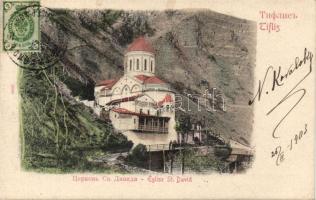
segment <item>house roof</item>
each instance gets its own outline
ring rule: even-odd
[[[122,114],[136,115],[139,116],[152,116],[145,113],[139,113],[128,110],[124,108],[113,108],[112,111]],[[153,117],[155,117],[154,115]]]
[[[143,82],[145,80],[150,76],[142,75],[137,75],[134,77]]]
[[[113,108],[112,111],[122,114],[138,115],[140,115],[140,113],[133,112],[128,110],[124,108]]]
[[[127,50],[127,52],[136,51],[144,51],[152,53],[154,53],[154,50],[150,43],[143,37],[140,37],[135,40],[134,40],[132,44],[130,44]]]
[[[143,96],[143,94],[138,94],[140,95],[129,96],[131,97],[126,97],[118,99],[113,100],[107,103],[106,105],[111,105],[123,102],[133,101],[139,97]]]
[[[134,77],[139,80],[144,84],[166,84],[166,83],[157,77],[155,76],[137,75]],[[111,89],[120,79],[110,79],[108,80],[104,80],[100,81],[95,85],[98,86],[105,86],[100,90],[102,91],[107,89]]]
[[[170,94],[166,94],[163,100],[162,100],[158,102],[158,106],[160,106],[164,104],[164,103],[168,103],[173,102],[173,100]]]
[[[252,148],[248,146],[242,144],[236,141],[232,140],[229,141],[230,146],[232,149],[232,150],[231,154],[234,155],[253,155],[253,153],[254,153]]]
[[[141,81],[143,82],[141,83],[148,84],[164,84],[166,83],[157,77],[155,76],[138,75],[137,75],[134,77]]]
[[[97,83],[96,86],[103,86],[105,87],[100,90],[108,89],[111,89],[113,86],[119,79],[111,79],[107,80],[103,80]]]

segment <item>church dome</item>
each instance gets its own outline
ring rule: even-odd
[[[143,37],[141,37],[137,38],[131,45],[130,44],[127,50],[127,52],[136,51],[142,51],[149,52],[154,54],[154,50],[150,43]]]
[[[154,50],[150,43],[143,37],[139,37],[132,42],[127,49],[127,52],[125,53],[124,60],[124,73],[129,75],[132,76],[141,75],[150,76],[154,76],[155,72],[155,59]]]

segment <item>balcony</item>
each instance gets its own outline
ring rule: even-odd
[[[139,125],[137,129],[138,131],[149,132],[165,133],[168,133],[168,127],[157,126],[145,125]]]
[[[157,133],[161,133],[165,134],[168,133],[168,126],[169,118],[165,117],[151,116],[141,116],[139,117],[138,126],[136,125],[135,129],[136,131],[147,132]]]

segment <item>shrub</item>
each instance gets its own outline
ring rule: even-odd
[[[229,145],[224,146],[216,147],[215,146],[214,152],[217,157],[223,160],[227,158],[228,158],[228,157],[230,154],[232,149],[231,149]]]
[[[132,152],[128,157],[128,163],[141,167],[145,168],[143,167],[147,166],[147,150],[146,146],[142,144],[138,144],[132,151]]]

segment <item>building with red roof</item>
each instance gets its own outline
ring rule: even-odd
[[[166,84],[166,83],[157,77],[155,76],[138,75],[137,75],[135,77],[139,80],[143,82],[143,84]]]
[[[158,102],[158,106],[163,106],[164,104],[168,104],[173,103],[173,100],[170,94],[166,94],[166,95],[163,100],[162,100]]]
[[[177,134],[175,130],[175,124],[174,93],[171,89],[168,83],[155,75],[156,70],[154,49],[148,40],[144,37],[139,37],[132,42],[128,47],[124,57],[124,75],[119,78],[98,81],[95,87],[95,105],[103,112],[108,113],[110,119],[114,127],[125,135],[136,144],[140,143],[145,144],[167,144],[171,141],[177,140]]]

